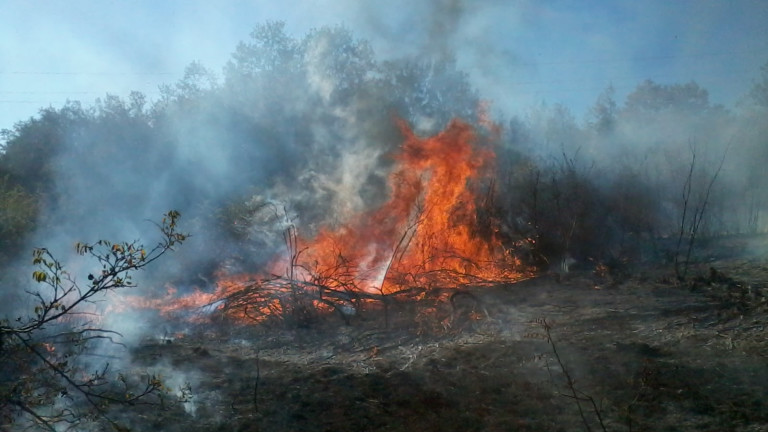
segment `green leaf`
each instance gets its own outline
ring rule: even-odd
[[[37,283],[43,282],[47,280],[47,273],[46,273],[42,271],[34,271],[33,274],[33,278]]]

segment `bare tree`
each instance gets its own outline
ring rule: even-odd
[[[704,218],[705,211],[709,205],[712,188],[722,169],[729,146],[725,150],[717,168],[710,178],[703,192],[699,194],[694,203],[692,196],[694,171],[696,166],[696,152],[695,143],[690,143],[691,159],[687,176],[683,186],[682,199],[682,209],[678,237],[674,257],[674,265],[676,278],[681,281],[685,280],[691,260],[692,252]]]

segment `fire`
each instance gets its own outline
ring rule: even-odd
[[[193,313],[189,315],[190,319],[194,320],[198,318],[202,318],[202,314],[194,314],[194,310],[199,310],[207,305],[215,304],[217,300],[215,293],[206,293],[196,288],[193,293],[188,293],[181,297],[177,296],[178,288],[166,283],[164,296],[152,298],[137,295],[123,294],[118,297],[119,301],[111,304],[107,312],[110,313],[119,313],[124,312],[126,308],[143,309],[150,309],[155,310],[164,315],[171,316],[181,311],[192,311]]]
[[[389,178],[391,197],[383,206],[369,213],[360,215],[350,223],[337,229],[324,229],[312,240],[299,239],[302,268],[310,266],[316,274],[338,273],[339,268],[362,291],[390,294],[412,286],[428,286],[441,283],[466,283],[481,279],[492,280],[514,279],[517,275],[513,270],[515,263],[506,255],[500,241],[495,238],[484,238],[479,234],[490,230],[479,225],[476,206],[477,199],[470,186],[479,181],[494,157],[493,151],[477,146],[478,137],[473,128],[465,122],[454,120],[440,134],[426,138],[419,137],[402,121],[398,122],[405,139],[396,158],[397,166]],[[345,288],[349,280],[329,282],[330,288]]]
[[[405,139],[394,157],[395,166],[389,178],[390,197],[380,208],[357,215],[342,226],[322,228],[314,238],[303,238],[293,226],[284,232],[288,252],[275,258],[264,275],[229,275],[218,278],[216,293],[211,294],[197,293],[172,301],[170,308],[200,306],[224,299],[219,306],[226,314],[255,321],[266,315],[284,313],[290,308],[297,309],[297,290],[307,297],[303,304],[321,310],[335,309],[344,313],[340,303],[370,300],[372,295],[393,295],[415,287],[423,289],[456,287],[465,284],[517,280],[522,278],[518,263],[504,248],[491,222],[479,220],[476,195],[495,157],[493,151],[481,145],[481,138],[471,125],[461,120],[453,120],[446,129],[434,136],[424,138],[416,135],[403,120],[397,123]]]

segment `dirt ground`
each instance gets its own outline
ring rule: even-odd
[[[385,315],[382,309],[360,311],[349,326],[333,316],[307,329],[203,323],[185,328],[183,336],[174,339],[150,338],[133,350],[134,361],[142,368],[164,363],[191,384],[182,401],[162,409],[150,408],[129,419],[135,430],[236,431],[760,431],[768,430],[768,259],[765,238],[733,238],[703,250],[686,283],[675,280],[670,264],[633,268],[629,275],[616,276],[584,267],[563,275],[545,275],[518,283],[466,288],[468,294],[457,295],[453,307],[447,297],[450,292],[418,302],[392,305]]]

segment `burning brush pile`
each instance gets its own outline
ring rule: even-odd
[[[274,257],[263,272],[255,274],[219,274],[213,292],[198,292],[180,297],[172,295],[157,300],[135,299],[134,305],[155,308],[170,314],[186,311],[206,311],[242,322],[256,323],[271,320],[291,320],[298,325],[307,324],[325,314],[337,314],[348,323],[350,318],[366,308],[386,307],[392,300],[424,297],[425,293],[474,285],[516,281],[529,276],[521,263],[502,242],[497,221],[478,211],[483,195],[477,192],[491,187],[487,181],[495,155],[478,132],[466,122],[454,120],[439,134],[426,138],[418,137],[402,120],[398,124],[404,138],[388,180],[390,196],[379,208],[350,216],[343,224],[322,227],[314,238],[305,238],[284,210],[273,209],[284,221],[282,234],[285,246],[284,252]]]

